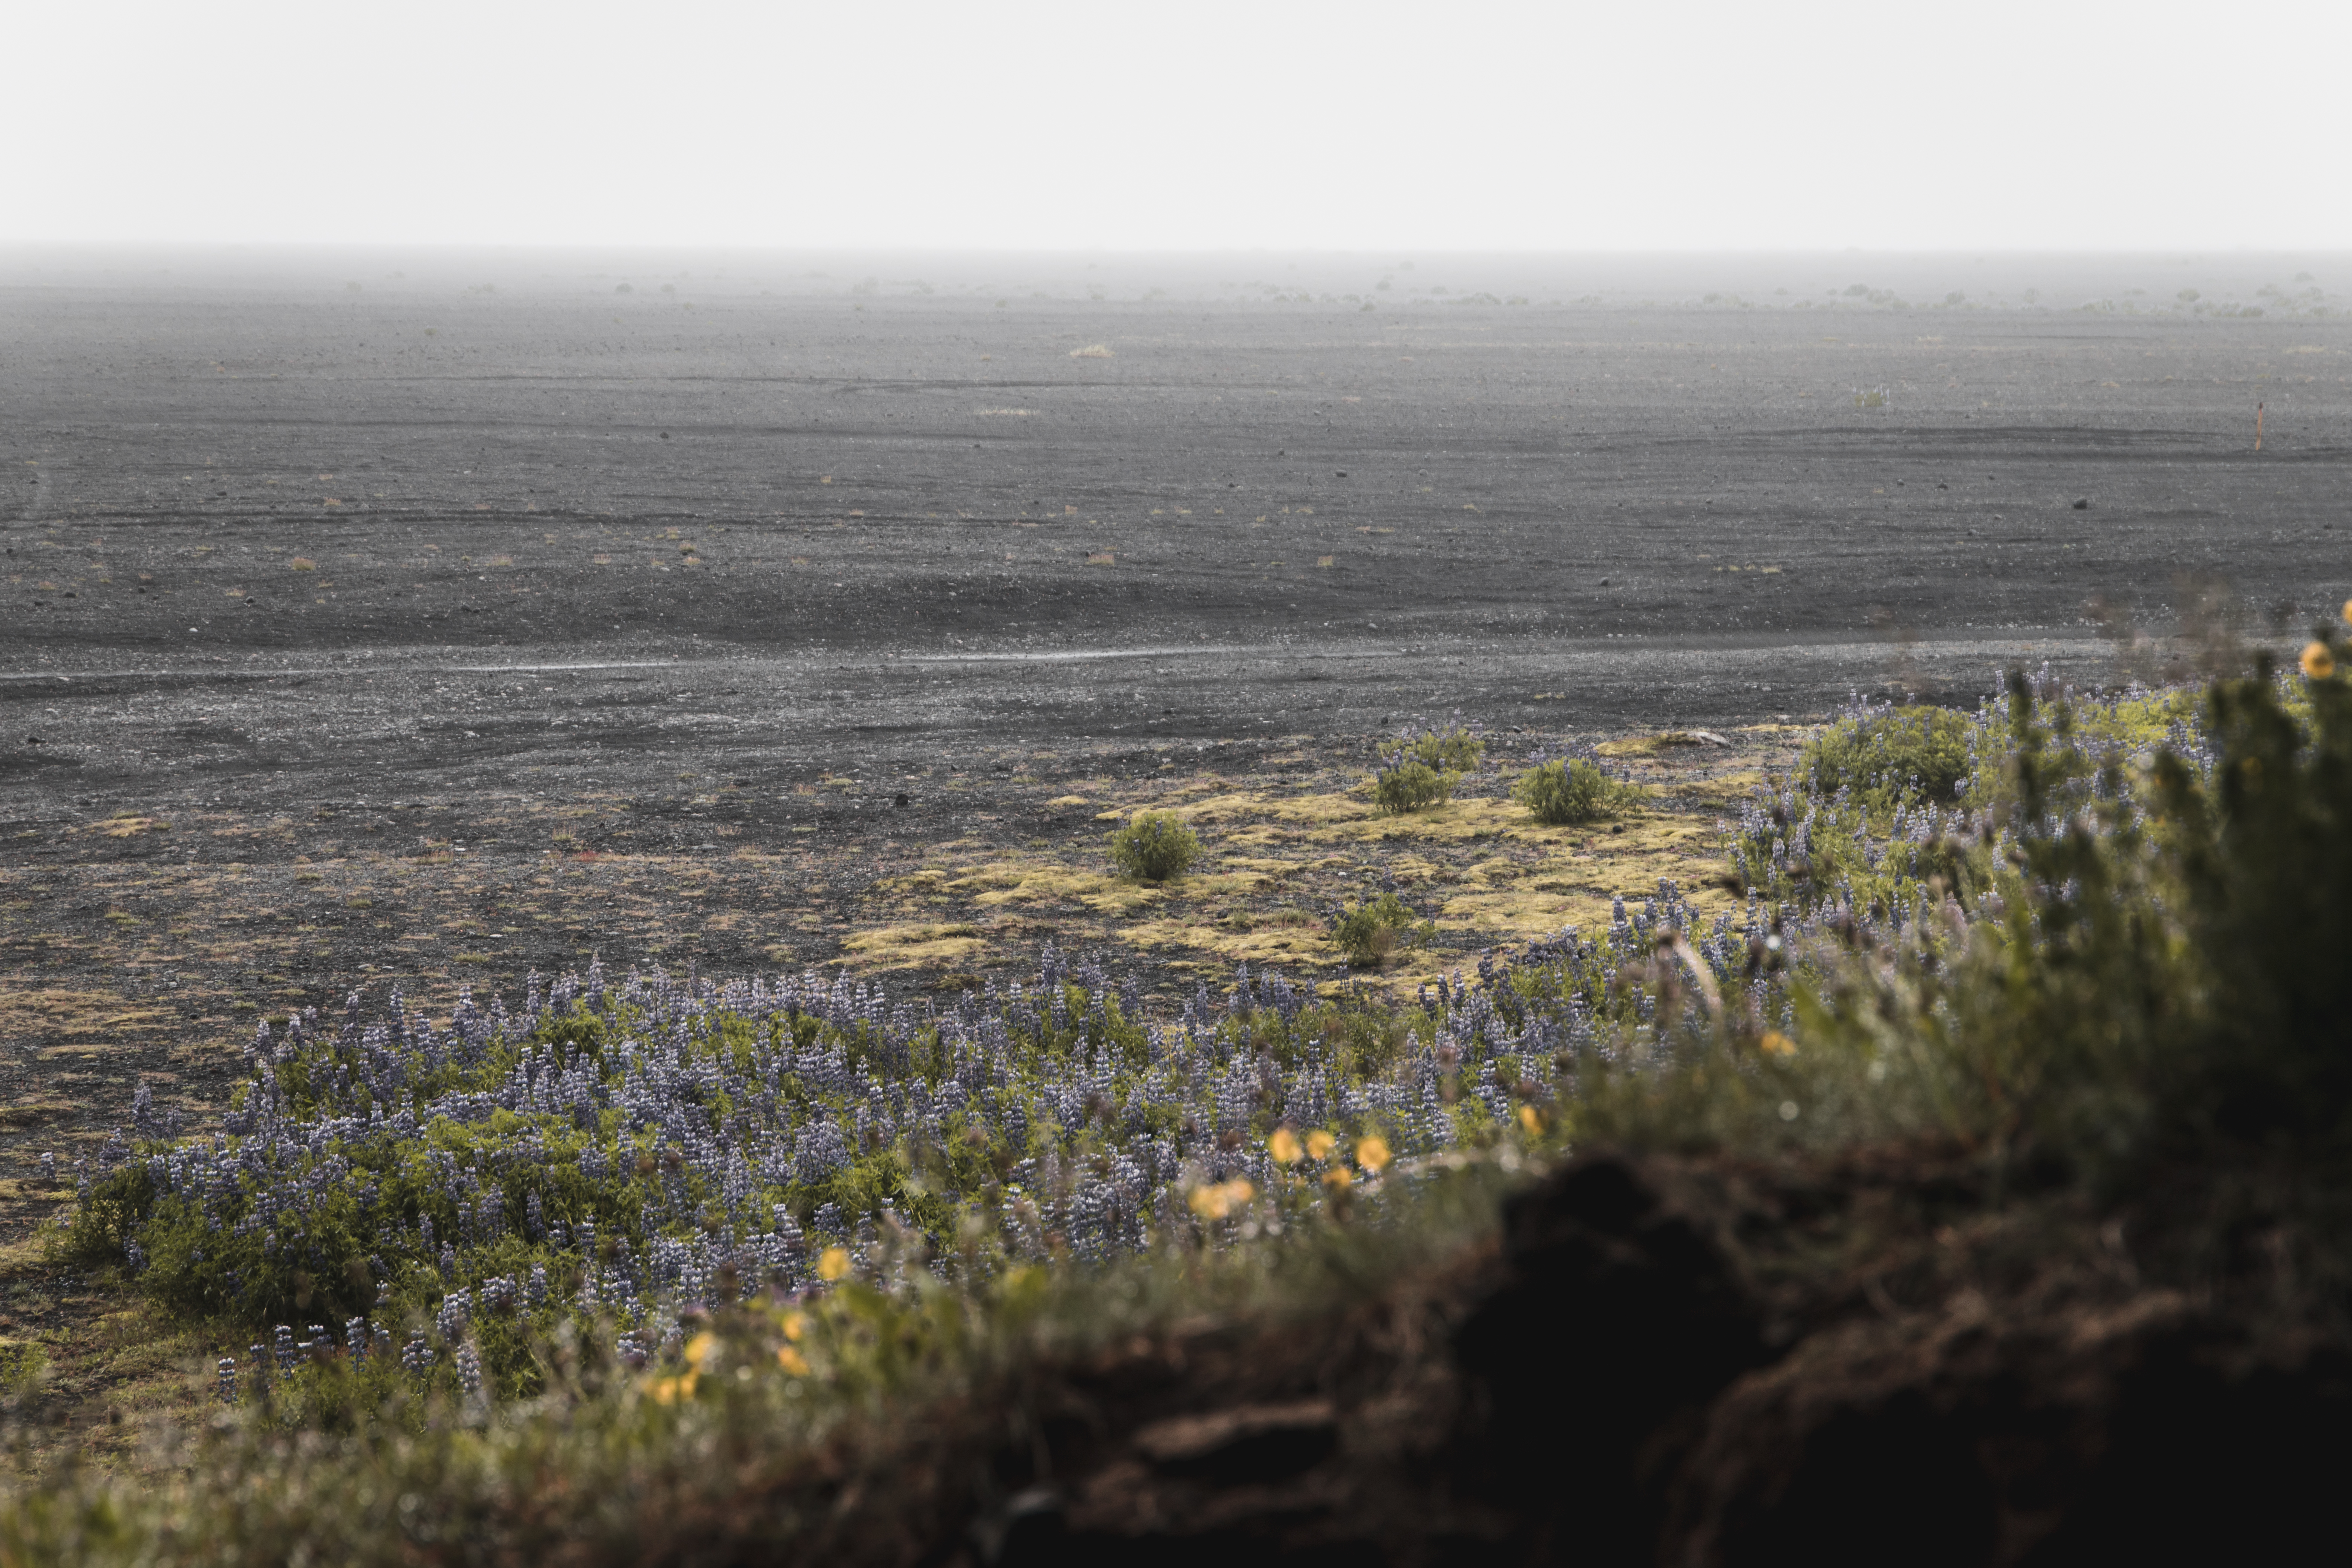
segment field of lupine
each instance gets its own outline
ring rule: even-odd
[[[1322,997],[1243,965],[1219,994],[1202,985],[1173,1017],[1156,1018],[1107,959],[1044,950],[1035,981],[919,1005],[823,973],[729,979],[589,967],[480,1005],[466,995],[444,1028],[403,1005],[257,1026],[247,1080],[218,1133],[181,1142],[144,1107],[79,1185],[70,1252],[80,1267],[113,1264],[191,1321],[250,1324],[257,1339],[219,1361],[225,1401],[331,1357],[426,1388],[510,1398],[539,1391],[541,1352],[559,1325],[602,1338],[622,1365],[674,1364],[697,1314],[761,1292],[815,1293],[848,1275],[896,1288],[916,1268],[950,1283],[979,1283],[1024,1262],[1087,1264],[1154,1250],[1226,1247],[1279,1234],[1335,1200],[1354,1207],[1446,1155],[1543,1141],[1581,1084],[1622,1066],[1640,1076],[1703,1052],[1724,1028],[1795,1062],[1799,976],[1813,983],[1858,942],[1935,960],[1967,932],[1965,910],[2000,907],[2015,845],[2121,783],[2158,743],[2210,768],[2179,693],[2087,699],[2027,685],[1970,715],[1854,706],[1812,750],[1812,771],[1761,793],[1727,829],[1728,859],[1749,891],[1744,914],[1701,921],[1671,883],[1603,928],[1486,955],[1396,1012],[1344,990]],[[2056,704],[2079,744],[2061,753],[2040,817],[2021,816],[2009,759],[2017,703]]]
[[[261,1028],[221,1131],[187,1139],[149,1110],[87,1172],[55,1255],[240,1338],[218,1360],[218,1396],[256,1430],[311,1426],[432,1435],[509,1429],[583,1390],[673,1420],[732,1381],[817,1405],[874,1390],[879,1367],[958,1355],[983,1322],[1118,1281],[1213,1279],[1365,1235],[1422,1237],[1458,1182],[1538,1167],[1574,1143],[1612,1140],[1756,1151],[1933,1136],[2000,1160],[2020,1146],[2089,1175],[2126,1170],[2167,1140],[2244,1110],[2324,1139],[2343,1084],[2336,877],[2346,858],[2352,714],[2331,632],[2289,673],[2192,689],[2082,694],[2023,675],[1972,714],[1854,705],[1724,829],[1725,874],[1745,908],[1702,921],[1671,884],[1607,924],[1485,956],[1399,1005],[1345,984],[1315,993],[1246,968],[1156,1017],[1112,962],[1045,948],[1034,981],[921,1006],[824,974],[726,979],[590,967],[431,1022],[402,1006]]]

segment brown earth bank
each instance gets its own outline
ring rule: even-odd
[[[1981,1163],[1914,1148],[1807,1167],[1624,1154],[1586,1155],[1508,1202],[1501,1245],[1379,1290],[1331,1316],[1271,1326],[1207,1325],[1029,1374],[994,1395],[908,1426],[904,1443],[827,1458],[828,1560],[986,1565],[1164,1563],[2033,1563],[2302,1559],[2333,1530],[2333,1484],[2352,1453],[2352,1340],[2310,1302],[2284,1229],[2262,1227],[2231,1264],[2189,1270],[2158,1206],[2104,1214],[2063,1193],[1992,1203]],[[650,1544],[655,1560],[750,1562],[737,1519],[673,1521]]]

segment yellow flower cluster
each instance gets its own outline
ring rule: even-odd
[[[1275,1161],[1283,1164],[1296,1164],[1305,1158],[1320,1163],[1329,1160],[1339,1147],[1338,1139],[1328,1131],[1315,1130],[1302,1137],[1288,1127],[1278,1128],[1267,1138],[1267,1150]],[[1367,1171],[1377,1175],[1393,1158],[1386,1142],[1376,1134],[1359,1140],[1355,1147],[1355,1160]],[[1345,1179],[1334,1184],[1347,1184]]]
[[[667,1405],[692,1402],[701,1381],[716,1374],[724,1348],[718,1335],[705,1330],[688,1341],[682,1350],[683,1367],[676,1373],[649,1375],[643,1384],[644,1391],[655,1403]],[[772,1352],[775,1363],[782,1372],[796,1377],[811,1375],[812,1364],[798,1344],[808,1332],[811,1319],[805,1310],[771,1308],[766,1310],[784,1342]],[[739,1371],[739,1379],[749,1374]]]
[[[1255,1194],[1255,1188],[1246,1179],[1236,1178],[1223,1183],[1206,1184],[1194,1188],[1189,1195],[1188,1204],[1194,1214],[1206,1220],[1223,1220],[1248,1204]]]
[[[703,1373],[709,1370],[719,1351],[717,1337],[707,1331],[697,1334],[683,1347],[687,1369],[675,1375],[657,1376],[648,1381],[647,1391],[657,1404],[667,1405],[690,1400]]]

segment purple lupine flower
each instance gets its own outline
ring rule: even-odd
[[[471,1341],[460,1344],[456,1353],[456,1365],[461,1389],[468,1395],[478,1395],[481,1393],[482,1380],[480,1356]]]

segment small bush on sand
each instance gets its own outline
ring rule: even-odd
[[[1376,773],[1373,785],[1374,803],[1380,811],[1393,815],[1406,814],[1447,801],[1461,775],[1456,771],[1437,769],[1412,756],[1400,756]]]
[[[1865,805],[1888,807],[1899,802],[1952,802],[1974,769],[1969,743],[1974,725],[1969,715],[1951,710],[1923,706],[1864,708],[1851,711],[1806,745],[1798,764],[1817,795],[1830,795],[1845,787]]]
[[[1460,773],[1475,771],[1482,763],[1486,748],[1485,742],[1464,725],[1454,724],[1444,731],[1426,731],[1400,748],[1399,758],[1414,760],[1434,770]]]
[[[1641,795],[1638,786],[1612,777],[1598,763],[1587,757],[1574,756],[1538,763],[1523,772],[1513,789],[1513,796],[1540,822],[1551,826],[1579,825],[1614,815],[1631,805]]]
[[[1385,892],[1336,916],[1332,938],[1354,966],[1374,966],[1387,962],[1432,935],[1432,925],[1420,920],[1393,892]]]
[[[37,1391],[46,1378],[49,1363],[46,1352],[40,1344],[29,1341],[0,1344],[0,1401],[19,1401]]]
[[[1157,883],[1185,871],[1198,855],[1202,847],[1195,833],[1174,815],[1163,812],[1144,812],[1108,836],[1109,855],[1119,873]]]

